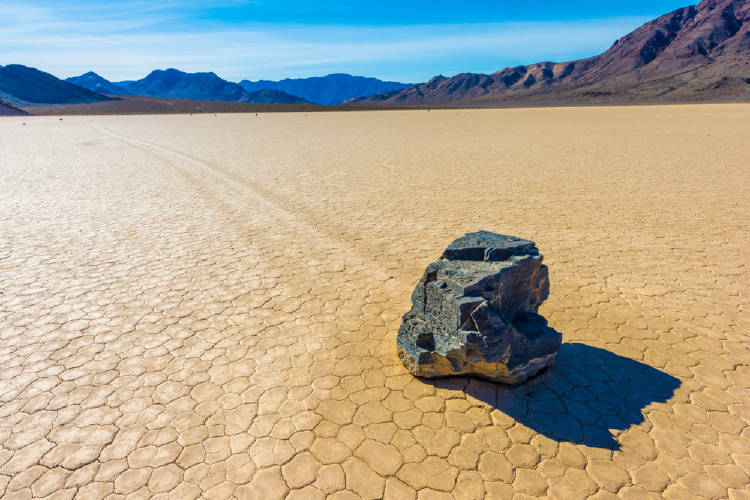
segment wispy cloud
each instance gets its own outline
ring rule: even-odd
[[[213,71],[231,80],[304,76],[344,71],[406,81],[423,81],[438,73],[451,74],[466,71],[492,72],[504,66],[548,60],[562,60],[596,54],[646,19],[635,17],[613,18],[588,21],[398,26],[297,25],[291,24],[234,24],[229,28],[213,22],[185,23],[170,9],[170,2],[131,0],[118,5],[120,16],[94,4],[55,6],[43,3],[31,6],[11,2],[3,7],[4,24],[0,29],[0,65],[14,62],[36,66],[59,76],[69,76],[93,70],[113,80],[136,78],[155,68],[170,66],[189,71]],[[179,5],[183,10],[187,3],[180,1]]]

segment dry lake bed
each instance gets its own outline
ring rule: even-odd
[[[730,105],[167,116],[28,117],[0,119],[0,495],[9,498],[325,498],[611,498],[750,497],[750,105]],[[540,311],[564,337],[555,366],[524,386],[513,388],[463,378],[424,382],[409,375],[396,357],[395,335],[421,272],[456,237],[479,228],[535,240],[550,269],[551,295]]]

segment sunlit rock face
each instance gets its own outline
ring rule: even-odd
[[[414,375],[427,378],[466,375],[514,385],[522,383],[553,362],[561,343],[561,334],[548,326],[546,320],[536,312],[549,294],[548,268],[542,264],[543,258],[532,241],[485,231],[467,234],[454,241],[437,261],[430,264],[412,294],[413,309],[404,316],[397,338],[398,352],[403,363]]]

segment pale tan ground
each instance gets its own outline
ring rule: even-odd
[[[750,419],[750,105],[702,105],[669,107],[448,111],[400,111],[311,114],[45,118],[0,119],[0,491],[8,498],[142,498],[165,492],[173,498],[381,498],[520,498],[524,496],[583,497],[750,497]],[[588,351],[565,345],[556,366],[525,387],[513,390],[463,378],[432,385],[410,377],[395,356],[395,336],[416,280],[452,239],[479,228],[535,239],[550,268],[551,296],[541,310],[566,341],[601,348]],[[666,402],[638,395],[647,386],[608,364],[614,358],[680,385]],[[575,423],[579,443],[559,442],[554,433],[564,417]],[[607,433],[612,426],[613,446],[598,446],[588,432]],[[595,352],[594,360],[575,359],[575,352]]]

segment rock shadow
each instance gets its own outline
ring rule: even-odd
[[[489,404],[535,431],[557,441],[569,441],[593,447],[617,450],[620,446],[611,431],[623,431],[644,421],[643,409],[650,404],[666,402],[681,384],[677,378],[641,362],[617,355],[607,350],[578,343],[566,343],[561,346],[554,365],[525,384],[514,387],[482,381],[463,379],[464,392]],[[455,387],[459,379],[439,379],[426,382],[439,387]]]

